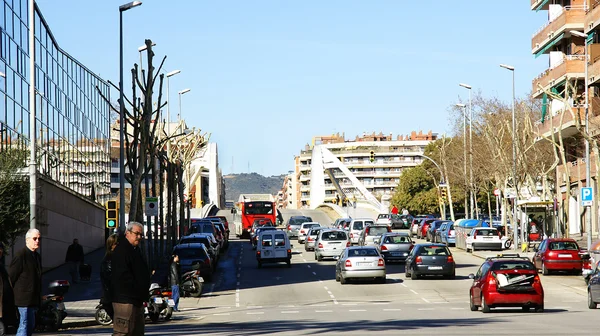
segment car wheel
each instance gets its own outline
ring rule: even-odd
[[[543,313],[544,311],[544,306],[543,304],[539,306],[538,305],[535,309],[535,312],[539,313]]]
[[[306,245],[305,246],[304,248],[307,253],[308,251],[308,249]]]
[[[478,306],[474,304],[473,297],[471,293],[470,294],[470,310],[472,311],[476,311],[478,310]]]
[[[287,263],[287,267],[290,268],[291,266],[291,259],[288,259],[286,263]]]
[[[347,282],[346,278],[340,275],[340,283],[343,285],[347,284]]]
[[[456,275],[455,272],[453,272],[446,277],[451,280],[455,279]]]
[[[405,272],[405,276],[406,278],[410,278],[411,276],[410,271],[409,273],[408,268]]]
[[[544,275],[548,275],[549,273],[548,269],[546,267],[544,262],[542,262],[542,274]]]
[[[322,261],[323,259],[324,258],[320,255],[317,256],[317,261]]]
[[[527,306],[523,306],[522,309],[523,312],[529,312],[531,307]]]
[[[317,254],[315,252],[314,256],[314,259],[317,260]]]
[[[591,292],[592,291],[588,290],[588,308],[591,309],[597,309],[597,303],[594,302],[592,296]]]
[[[491,310],[489,306],[488,307],[486,300],[485,302],[485,298],[482,294],[481,300],[482,308],[482,312],[485,313],[489,313]]]
[[[336,282],[340,282],[340,277],[338,272],[336,270],[335,277]]]
[[[258,268],[262,268],[262,263],[259,261],[257,265]]]
[[[410,274],[411,278],[411,280],[416,280],[418,279],[418,275],[415,273],[414,269],[413,269]]]
[[[379,277],[381,278],[376,279],[378,283],[383,284],[387,283],[386,282],[386,278],[385,276],[383,277]]]

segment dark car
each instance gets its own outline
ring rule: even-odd
[[[178,244],[200,243],[204,244],[208,251],[210,256],[213,263],[213,268],[215,268],[219,255],[219,245],[213,235],[207,234],[197,233],[182,237]]]
[[[405,261],[410,253],[414,246],[414,243],[408,233],[402,232],[400,233],[387,233],[383,234],[380,238],[375,241],[377,247],[386,262],[391,261]]]
[[[442,220],[434,220],[430,225],[427,230],[426,235],[426,241],[430,241],[435,243],[434,238],[436,234],[437,231],[443,223],[446,223],[450,221]]]
[[[225,244],[224,238],[222,232],[217,228],[215,226],[210,220],[200,219],[201,220],[195,219],[191,219],[191,226],[189,234],[198,233],[209,233],[213,235],[219,243],[220,249],[223,249]]]
[[[409,277],[413,280],[415,280],[422,276],[437,275],[441,275],[451,279],[455,278],[455,263],[452,255],[449,249],[444,244],[417,244],[413,249],[406,259],[405,274],[407,278]]]
[[[229,234],[230,230],[229,228],[229,224],[227,218],[224,216],[209,216],[204,218],[209,219],[220,219],[223,224],[224,224],[227,234]]]
[[[204,244],[200,243],[190,243],[186,244],[180,244],[175,246],[173,252],[179,256],[181,269],[181,275],[189,271],[193,270],[193,263],[199,263],[200,267],[200,274],[205,280],[209,281],[212,279],[213,273],[212,261],[210,257],[209,253]]]
[[[517,254],[506,254],[495,257],[488,257],[478,270],[477,274],[470,274],[468,277],[474,280],[469,293],[470,307],[471,311],[476,311],[480,306],[485,314],[490,312],[491,308],[500,307],[522,307],[524,311],[534,308],[538,312],[543,312],[544,308],[544,292],[538,272],[532,262],[527,257],[521,257]]]

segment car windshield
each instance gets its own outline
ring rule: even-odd
[[[310,220],[307,218],[292,218],[289,220],[289,224],[292,225],[300,225],[305,222],[309,222]]]
[[[479,235],[484,236],[496,236],[498,235],[498,231],[495,229],[477,229],[479,230],[475,230],[475,234],[479,236]]]
[[[176,250],[177,254],[178,255],[180,259],[192,259],[205,258],[206,256],[204,250],[200,248],[181,248]]]
[[[309,228],[313,227],[320,226],[320,224],[314,223],[310,224],[304,224],[302,225],[304,229],[305,228]]]
[[[386,244],[393,244],[410,243],[411,241],[411,239],[407,236],[387,236],[384,242]]]
[[[337,231],[333,231],[329,232],[324,232],[321,236],[321,240],[326,241],[340,241],[347,240],[347,236],[345,232]]]
[[[423,256],[446,256],[450,255],[450,254],[447,248],[442,246],[422,246],[419,251],[418,255]]]
[[[193,225],[191,228],[191,233],[214,233],[214,226],[211,224],[207,224],[205,225]]]
[[[376,249],[370,248],[363,248],[361,249],[352,249],[348,252],[348,256],[351,257],[356,257],[373,256],[377,256],[379,255]]]
[[[387,232],[388,232],[387,227],[370,227],[368,231],[368,235],[374,235],[376,236],[381,235]]]
[[[183,238],[180,243],[180,244],[195,243],[202,243],[206,245],[207,246],[211,245],[210,244],[207,238]]]
[[[516,260],[514,261],[510,261],[494,262],[491,268],[491,270],[495,271],[496,270],[516,270],[520,269],[531,270],[535,270],[535,266],[530,262],[526,261],[520,261]]]
[[[561,241],[559,242],[551,242],[549,245],[549,249],[552,250],[572,250],[574,251],[579,250],[578,246],[575,242],[565,241]]]

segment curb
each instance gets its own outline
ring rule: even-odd
[[[71,329],[74,328],[78,328],[94,326],[102,326],[94,319],[90,320],[81,320],[70,322],[63,322],[61,328],[61,330]]]

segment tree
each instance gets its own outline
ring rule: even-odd
[[[13,147],[13,143],[7,147],[0,149],[0,244],[7,245],[12,245],[16,237],[21,236],[29,227],[29,213],[30,209],[29,198],[29,183],[27,177],[19,174],[19,170],[26,167],[26,163],[30,152],[18,145]]]
[[[420,165],[403,171],[400,177],[400,181],[395,193],[392,198],[392,204],[399,204],[402,208],[406,208],[412,213],[438,213],[438,202],[437,189],[432,178],[421,164]]]

